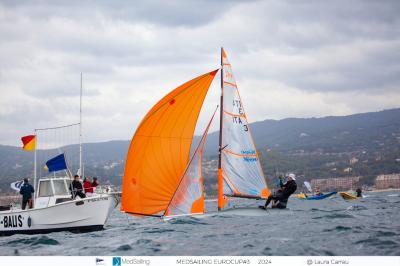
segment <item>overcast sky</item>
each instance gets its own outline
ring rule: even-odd
[[[156,102],[169,91],[188,80],[219,67],[221,45],[227,50],[250,122],[291,117],[318,117],[330,115],[342,115],[400,107],[400,1],[173,1],[81,1],[0,1],[0,144],[19,145],[21,136],[32,133],[34,128],[54,126],[77,122],[79,118],[79,98],[80,72],[84,72],[84,141],[89,142],[131,138],[139,121]],[[219,85],[217,78],[212,85],[204,105],[198,132],[203,129],[212,111],[218,103]]]

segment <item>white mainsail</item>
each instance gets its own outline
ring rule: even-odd
[[[266,198],[269,194],[267,184],[264,176],[256,149],[250,130],[246,115],[233,74],[231,66],[227,58],[226,53],[222,49],[222,80],[221,84],[223,93],[223,110],[221,115],[222,119],[221,154],[221,165],[219,175],[222,175],[222,185],[221,178],[219,178],[224,196],[233,196],[253,198]],[[225,201],[219,194],[219,208],[223,207]]]

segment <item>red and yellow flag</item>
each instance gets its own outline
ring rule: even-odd
[[[34,150],[36,147],[36,136],[34,135],[29,135],[21,138],[23,145],[23,149],[26,150]]]

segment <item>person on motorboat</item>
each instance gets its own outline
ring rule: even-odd
[[[77,195],[78,196],[81,198],[85,198],[86,196],[83,192],[83,187],[80,181],[79,180],[79,175],[75,175],[74,178],[74,179],[71,184],[70,189],[71,190],[73,199],[75,199]]]
[[[362,197],[362,189],[361,188],[357,188],[356,191],[357,196],[356,194],[357,197]]]
[[[91,183],[90,178],[90,177],[85,177],[83,181],[83,185],[84,191],[85,194],[89,193],[93,193],[92,181]]]
[[[91,185],[92,187],[93,188],[97,188],[95,187],[99,186],[99,182],[97,177],[93,177],[93,181]]]
[[[22,196],[22,210],[25,210],[27,204],[28,204],[30,209],[34,207],[33,206],[32,193],[34,193],[34,189],[32,185],[30,183],[29,185],[29,180],[26,178],[24,178],[24,182],[21,188],[20,189],[20,193]]]
[[[292,173],[288,175],[288,180],[284,185],[282,179],[280,183],[281,188],[277,192],[272,195],[269,196],[266,201],[265,206],[258,206],[261,208],[265,210],[272,200],[272,208],[276,208],[285,209],[287,204],[288,199],[297,189],[296,178],[295,174]]]

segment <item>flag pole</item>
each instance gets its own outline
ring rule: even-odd
[[[34,186],[33,184],[34,190],[34,201],[36,200],[37,196],[36,186],[37,172],[37,140],[37,129],[35,129],[34,132],[35,139],[34,156]]]

